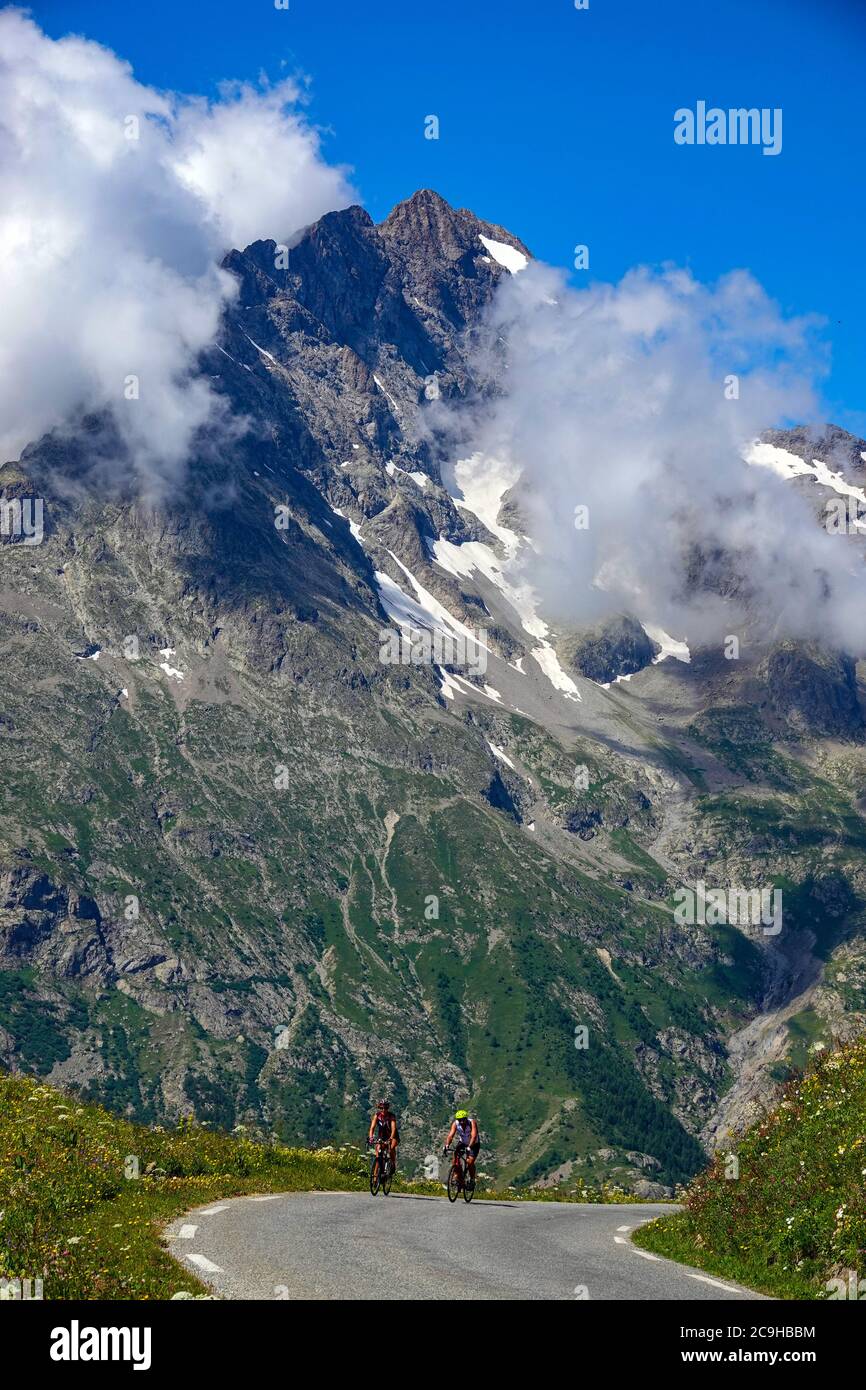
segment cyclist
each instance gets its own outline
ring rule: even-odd
[[[376,1140],[387,1144],[390,1153],[392,1172],[396,1172],[397,1160],[397,1147],[399,1143],[399,1135],[396,1116],[391,1110],[389,1101],[383,1098],[377,1101],[376,1112],[371,1121],[368,1136],[368,1145],[373,1143],[375,1134]]]
[[[457,1109],[443,1147],[443,1153],[447,1153],[450,1145],[456,1137],[457,1143],[457,1153],[465,1150],[469,1181],[474,1184],[476,1159],[480,1148],[480,1137],[475,1117],[470,1118],[466,1109]]]

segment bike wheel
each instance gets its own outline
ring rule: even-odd
[[[474,1177],[467,1174],[463,1186],[463,1198],[466,1203],[470,1203],[473,1197],[475,1188],[475,1181]]]
[[[386,1162],[386,1166],[381,1183],[381,1191],[385,1196],[390,1195],[394,1172],[390,1162]]]
[[[378,1193],[380,1184],[380,1175],[379,1158],[375,1158],[371,1167],[369,1184],[371,1195],[375,1196]]]
[[[448,1200],[452,1203],[456,1201],[458,1197],[460,1188],[460,1176],[459,1169],[453,1165],[449,1174],[447,1188]]]

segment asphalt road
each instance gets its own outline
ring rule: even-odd
[[[672,1208],[659,1205],[593,1205],[475,1201],[470,1205],[436,1198],[393,1194],[387,1198],[356,1193],[301,1193],[229,1199],[195,1210],[166,1229],[171,1252],[224,1298],[248,1300],[302,1299],[491,1300],[709,1300],[758,1299],[762,1295],[637,1250],[628,1231]]]

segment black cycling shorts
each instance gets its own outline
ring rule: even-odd
[[[469,1145],[461,1144],[458,1145],[458,1152],[462,1151],[471,1153],[476,1159],[481,1146],[481,1142],[480,1139]]]

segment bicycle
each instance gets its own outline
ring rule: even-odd
[[[475,1178],[466,1161],[466,1146],[459,1143],[454,1152],[453,1162],[449,1174],[447,1186],[448,1200],[452,1203],[456,1201],[461,1192],[466,1203],[470,1203],[474,1195],[475,1185]],[[446,1149],[446,1153],[451,1151]]]
[[[371,1195],[375,1196],[381,1190],[382,1194],[386,1196],[390,1194],[394,1174],[388,1141],[379,1139],[376,1142],[371,1161],[369,1184]]]

